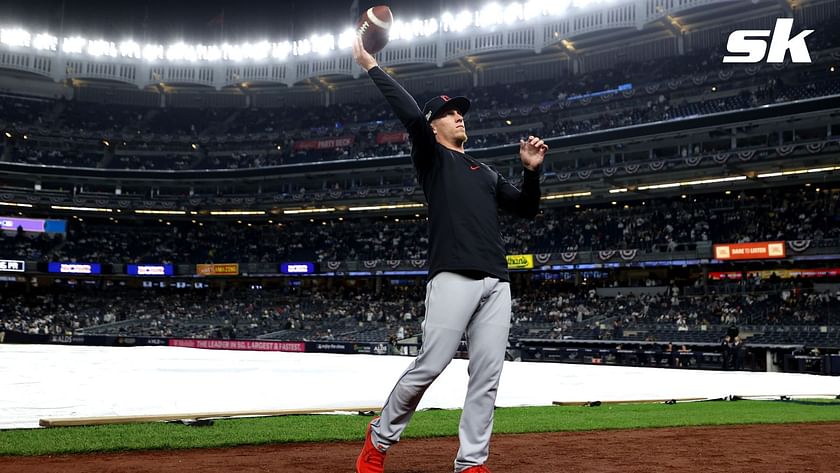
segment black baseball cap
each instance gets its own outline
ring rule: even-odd
[[[454,109],[460,112],[462,116],[466,114],[470,107],[470,102],[466,97],[460,96],[450,98],[448,95],[439,95],[428,100],[425,104],[423,110],[424,115],[429,122],[437,117],[444,112],[448,110]]]

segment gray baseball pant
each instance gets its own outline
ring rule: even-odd
[[[372,424],[372,442],[383,450],[398,442],[403,431],[412,417],[425,391],[449,364],[458,349],[462,336],[466,331],[469,355],[469,383],[459,428],[460,447],[455,462],[455,473],[487,462],[492,429],[496,395],[507,347],[511,313],[510,283],[494,278],[472,279],[453,272],[440,272],[427,283],[426,314],[423,324],[423,345],[418,355],[402,375],[387,399],[379,419]]]

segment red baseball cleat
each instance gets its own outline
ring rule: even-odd
[[[460,472],[461,473],[491,473],[490,469],[484,465],[480,465],[478,466],[474,466]]]
[[[367,427],[364,446],[357,459],[356,464],[356,473],[383,473],[384,469],[385,453],[375,447],[372,441],[371,432],[371,424],[380,417],[375,417]]]

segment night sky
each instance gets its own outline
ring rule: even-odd
[[[352,0],[239,1],[205,0],[200,2],[167,0],[87,0],[0,0],[0,26],[24,26],[34,33],[45,30],[58,36],[62,23],[62,4],[64,5],[63,26],[64,35],[82,34],[92,39],[100,38],[118,41],[130,37],[140,42],[153,40],[164,43],[181,39],[189,41],[219,42],[223,32],[225,41],[301,39],[315,33],[338,33],[350,24],[350,8]],[[383,3],[390,5],[396,17],[408,20],[419,18],[438,17],[443,10],[457,12],[464,8],[477,9],[489,0],[359,0],[360,9]],[[223,11],[224,25],[218,20]]]

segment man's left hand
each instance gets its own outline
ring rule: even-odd
[[[542,139],[534,136],[529,136],[527,140],[520,140],[520,158],[524,167],[529,170],[535,171],[539,168],[543,161],[548,148]]]

